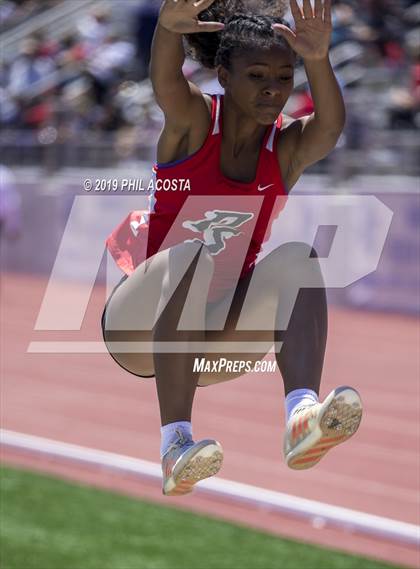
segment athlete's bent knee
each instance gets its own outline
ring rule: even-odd
[[[315,251],[312,246],[306,243],[302,242],[290,242],[286,243],[280,247],[288,257],[298,260],[305,260],[312,256],[312,251]]]

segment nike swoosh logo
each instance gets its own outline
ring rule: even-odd
[[[272,184],[266,185],[268,186],[263,186],[259,185],[258,187],[258,191],[263,191],[271,187],[272,186],[274,186],[273,182]]]

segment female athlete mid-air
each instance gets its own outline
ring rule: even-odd
[[[295,25],[293,31],[281,17],[287,9],[282,2],[270,3],[274,10],[257,13],[263,2],[247,4],[247,0],[164,0],[152,47],[151,76],[155,97],[166,118],[157,148],[156,185],[148,211],[133,211],[110,235],[106,244],[125,275],[109,297],[102,318],[103,337],[111,356],[125,369],[138,377],[155,377],[161,416],[161,452],[164,495],[188,494],[198,481],[218,473],[224,456],[221,445],[211,438],[195,442],[192,437],[191,416],[196,387],[230,380],[245,374],[232,362],[261,360],[273,346],[285,387],[286,429],[283,448],[287,465],[295,470],[313,467],[328,450],[351,437],[359,426],[362,410],[359,394],[350,387],[338,387],[321,403],[318,398],[327,336],[327,309],[325,289],[316,252],[311,245],[297,242],[285,243],[257,262],[258,254],[270,234],[272,221],[279,216],[288,194],[306,168],[325,157],[335,146],[346,122],[343,99],[329,60],[331,25],[331,0],[303,0],[303,6],[289,0]],[[314,104],[313,114],[296,120],[280,114],[292,92],[296,57],[302,57]],[[184,44],[204,67],[215,69],[225,95],[207,95],[183,76]],[[212,364],[224,358],[233,365],[216,374],[209,368],[197,369],[196,363],[203,358]]]

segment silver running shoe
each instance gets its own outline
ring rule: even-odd
[[[223,450],[221,446],[217,441],[209,439],[202,440],[196,443],[189,437],[185,436],[181,429],[176,429],[176,438],[162,458],[163,486],[163,494],[172,496],[183,495],[192,492],[194,485],[199,481],[217,474],[222,465],[223,459]]]

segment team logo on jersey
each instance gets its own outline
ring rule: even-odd
[[[231,238],[241,234],[238,228],[249,221],[254,217],[254,213],[215,210],[205,212],[205,219],[195,220],[187,220],[181,225],[185,228],[197,233],[202,233],[202,239],[197,238],[185,242],[200,242],[206,245],[211,255],[217,255],[226,248],[226,241]]]

